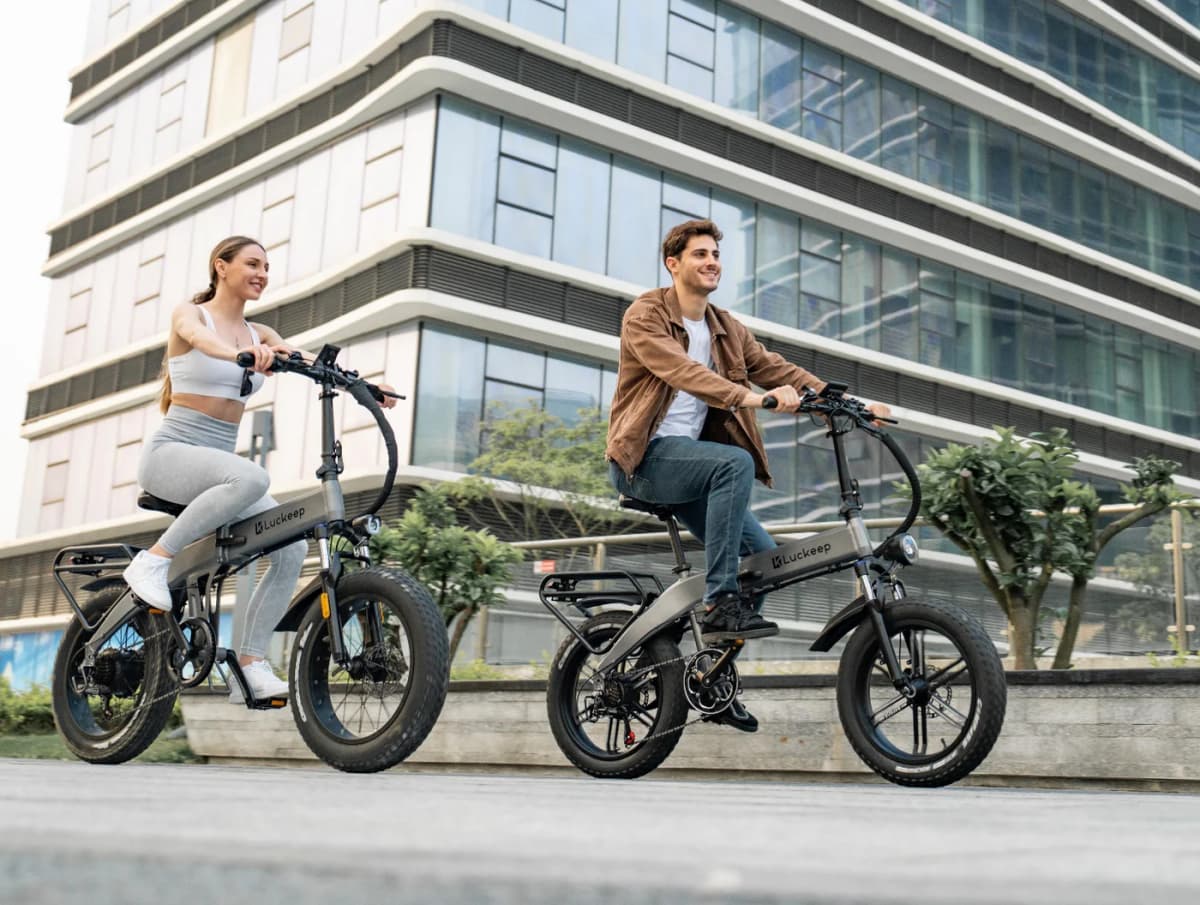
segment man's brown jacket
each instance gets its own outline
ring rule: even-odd
[[[688,338],[675,288],[659,288],[640,295],[623,316],[617,384],[611,408],[606,455],[629,476],[637,469],[653,436],[679,391],[686,391],[710,406],[701,439],[741,446],[753,456],[757,478],[770,486],[767,458],[754,413],[738,407],[751,383],[769,389],[789,384],[798,389],[821,390],[825,384],[809,372],[766,350],[732,314],[709,303],[704,313],[712,339],[713,371],[687,356]]]

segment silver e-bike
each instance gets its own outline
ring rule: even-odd
[[[169,611],[150,608],[130,591],[120,574],[139,549],[124,542],[66,547],[54,559],[53,574],[75,613],[59,646],[52,677],[52,702],[58,732],[75,756],[93,763],[123,763],[143,751],[166,725],[179,690],[203,683],[214,667],[222,667],[250,709],[282,708],[289,702],[284,697],[256,699],[244,677],[235,651],[217,645],[222,585],[262,556],[302,538],[316,541],[320,572],[296,594],[275,630],[296,632],[289,668],[291,710],[300,734],[313,753],[337,769],[367,773],[392,767],[417,749],[434,726],[449,687],[448,641],[441,616],[427,590],[401,570],[371,563],[370,537],[381,528],[377,513],[391,494],[397,467],[396,439],[379,403],[385,391],[336,364],[338,346],[325,345],[312,363],[299,356],[277,357],[272,370],[306,377],[318,385],[322,430],[319,491],[227,525],[183,548],[174,558],[167,577],[173,604]],[[388,452],[388,471],[368,510],[348,516],[338,478],[343,466],[333,401],[343,391],[373,415]],[[142,493],[138,506],[177,517],[184,505]],[[254,363],[247,352],[237,362],[245,368]]]
[[[837,671],[837,706],[843,728],[856,753],[871,769],[897,785],[940,786],[962,779],[983,762],[1000,733],[1006,709],[1006,681],[999,654],[979,622],[957,606],[909,596],[897,572],[917,559],[917,544],[907,532],[919,512],[921,496],[917,474],[908,458],[859,400],[845,395],[846,385],[831,383],[821,394],[805,393],[799,412],[824,418],[835,451],[843,525],[741,559],[739,578],[741,595],[747,600],[788,585],[844,570],[853,570],[859,595],[831,618],[810,647],[824,653],[849,634]],[[581,770],[596,777],[631,778],[648,774],[667,759],[689,723],[718,715],[731,706],[741,687],[735,662],[744,645],[741,639],[706,646],[698,619],[706,578],[688,567],[672,508],[623,497],[624,508],[652,513],[667,524],[679,579],[665,589],[655,575],[625,571],[570,572],[547,575],[540,587],[540,600],[570,632],[551,664],[548,685],[548,716],[554,737],[566,757]],[[894,456],[911,485],[912,499],[906,518],[882,543],[873,546],[864,524],[860,494],[844,453],[844,437],[856,428],[879,440]],[[696,651],[684,655],[678,645],[690,632]]]

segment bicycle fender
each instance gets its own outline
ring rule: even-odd
[[[602,673],[623,658],[631,651],[649,638],[685,615],[703,599],[706,575],[701,573],[678,581],[665,590],[643,613],[627,626],[597,668],[597,672]]]
[[[854,629],[865,618],[868,604],[863,596],[859,596],[832,617],[811,645],[810,650],[817,652],[827,652],[844,636]]]
[[[111,586],[124,586],[124,579],[118,576],[104,578],[99,578],[81,585],[79,590],[88,591],[98,591]]]
[[[275,627],[274,631],[297,631],[301,621],[311,605],[317,600],[322,589],[322,575],[318,574],[298,593],[294,597],[291,603]]]

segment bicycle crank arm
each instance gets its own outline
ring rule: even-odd
[[[744,647],[745,641],[739,638],[732,641],[730,646],[726,648],[719,659],[706,671],[696,673],[694,677],[705,688],[709,687],[714,677],[728,664],[738,656]]]
[[[248,709],[253,710],[281,709],[287,705],[287,697],[273,697],[261,699],[254,697],[250,692],[249,686],[235,652],[230,649],[217,649],[216,663],[223,663],[229,670],[240,689],[243,697],[243,701]]]

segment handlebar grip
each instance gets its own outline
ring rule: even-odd
[[[763,400],[762,408],[767,409],[774,409],[778,407],[778,401],[775,397],[769,396],[765,396]]]
[[[255,356],[249,352],[238,352],[236,358],[236,362],[238,366],[245,368],[253,367],[255,360]]]

